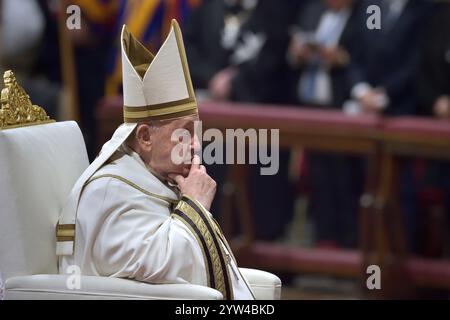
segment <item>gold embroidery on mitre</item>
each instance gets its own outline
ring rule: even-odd
[[[33,105],[28,94],[25,91],[17,82],[14,74],[10,69],[4,73],[4,82],[5,88],[2,89],[1,94],[0,123],[0,129],[5,129],[54,122],[46,113],[44,109],[36,105]]]

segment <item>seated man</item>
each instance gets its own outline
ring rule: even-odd
[[[77,265],[83,274],[127,278],[153,283],[190,283],[212,287],[220,291],[226,299],[254,299],[253,294],[246,280],[240,272],[230,249],[220,229],[208,211],[215,194],[216,184],[208,175],[198,156],[194,155],[199,146],[194,133],[194,121],[198,119],[198,113],[181,35],[178,24],[173,20],[170,33],[156,56],[147,51],[124,27],[121,35],[124,108],[124,123],[116,131],[110,141],[105,144],[96,160],[90,165],[76,183],[62,212],[57,228],[57,253],[60,257],[60,273],[66,273],[69,266]],[[188,155],[189,165],[185,161],[178,165],[172,157],[174,148],[180,141],[172,141],[173,131],[183,129],[191,135]]]

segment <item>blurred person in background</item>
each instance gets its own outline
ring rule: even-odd
[[[359,44],[363,49],[363,53],[354,59],[349,72],[352,87],[351,94],[357,106],[357,113],[394,116],[416,115],[417,111],[418,98],[415,83],[420,60],[420,42],[432,3],[431,1],[419,0],[364,0],[362,5],[366,8],[370,5],[377,5],[380,9],[380,29],[370,29],[364,25],[361,29]],[[400,199],[407,225],[412,225],[411,217],[417,216],[417,208],[413,181],[414,177],[413,166],[413,161],[405,160],[399,170]]]
[[[288,39],[285,31],[290,16],[288,11],[299,6],[303,1],[237,0],[211,0],[203,2],[187,19],[184,30],[187,55],[191,68],[191,75],[198,99],[213,99],[217,101],[249,102],[254,103],[278,103],[285,102],[284,87],[285,67],[284,54]],[[255,218],[257,238],[274,239],[280,236],[291,216],[293,208],[292,192],[288,176],[288,168],[289,152],[280,152],[280,171],[274,176],[260,176],[259,168],[251,167],[250,189]],[[210,165],[208,170],[220,186],[224,180],[227,170],[225,165]],[[223,189],[219,191],[213,206],[220,208]]]
[[[7,0],[2,2],[2,63],[4,68],[13,69],[34,102],[43,107],[52,118],[58,119],[66,119],[67,93],[67,84],[62,81],[62,70],[69,67],[64,64],[68,62],[61,49],[62,44],[59,23],[59,19],[67,20],[71,14],[65,11],[69,4],[63,1],[47,0]],[[103,94],[103,90],[105,74],[105,62],[111,43],[111,36],[109,27],[114,18],[116,6],[115,0],[105,1],[94,1],[76,0],[69,3],[80,6],[80,29],[63,29],[70,40],[71,46],[67,51],[73,51],[72,61],[75,68],[75,74],[71,74],[76,83],[76,93],[80,117],[80,123],[90,156],[94,156],[93,143],[95,132],[94,116],[95,104]]]
[[[291,71],[291,96],[294,103],[311,107],[341,109],[344,102],[349,98],[350,86],[348,80],[348,66],[359,53],[361,48],[358,42],[358,30],[362,27],[359,2],[351,0],[327,0],[323,1],[312,1],[301,11],[293,28],[287,56]],[[361,162],[353,157],[315,152],[310,152],[306,157],[310,172],[311,193],[310,198],[310,211],[314,225],[316,245],[320,247],[354,247],[356,243],[356,215],[358,200],[361,190]]]
[[[30,95],[34,103],[43,107],[52,118],[59,118],[59,104],[61,88],[57,47],[50,46],[51,23],[45,2],[37,0],[2,0],[1,5],[1,44],[0,49],[2,72],[12,69],[25,89]],[[51,66],[44,63],[48,57],[56,60]]]
[[[419,114],[436,117],[442,119],[450,119],[450,2],[441,2],[436,4],[433,14],[429,20],[426,31],[423,38],[422,52],[418,77],[419,107]]]
[[[293,81],[292,91],[293,99],[296,103],[328,108],[339,108],[348,99],[349,85],[347,79],[347,72],[350,61],[360,52],[360,46],[357,41],[357,33],[361,26],[361,17],[357,0],[325,0],[311,2],[301,11],[293,28],[287,57],[291,68]]]
[[[412,197],[417,204],[418,212],[410,210],[408,218],[408,231],[409,241],[414,251],[429,256],[440,256],[447,250],[448,238],[444,237],[449,232],[450,212],[450,166],[448,162],[416,160],[415,165],[415,180],[411,182],[414,188]],[[417,88],[419,99],[419,115],[432,117],[446,121],[450,121],[450,2],[436,2],[433,13],[428,22],[422,39],[420,67],[417,78]],[[425,206],[434,210],[423,210]]]
[[[418,100],[415,79],[419,65],[420,57],[420,41],[433,2],[422,0],[362,0],[362,7],[367,8],[371,5],[376,5],[380,10],[380,28],[371,29],[364,24],[360,29],[360,36],[358,43],[363,49],[361,54],[357,55],[350,65],[349,78],[351,85],[351,96],[354,103],[350,105],[353,113],[371,114],[393,116],[416,115]],[[410,217],[415,216],[417,210],[414,195],[412,160],[405,160],[399,172],[400,198],[406,219],[407,226],[411,224]],[[367,20],[369,15],[365,14]]]
[[[201,6],[191,14],[185,25],[187,48],[187,55],[193,66],[192,74],[195,88],[200,89],[210,98],[217,100],[226,100],[252,102],[278,102],[280,90],[275,80],[281,77],[280,70],[283,62],[281,58],[287,41],[284,32],[283,13],[287,8],[281,3],[276,3],[266,0],[214,0],[203,2]]]
[[[418,99],[415,83],[420,60],[420,41],[432,2],[420,0],[363,0],[364,7],[371,5],[376,5],[380,8],[381,20],[380,29],[369,29],[364,23],[360,27],[360,44],[364,52],[354,60],[351,66],[350,80],[352,84],[352,98],[356,101],[360,113],[394,116],[416,115]],[[417,209],[413,180],[414,176],[412,160],[405,160],[400,170],[400,196],[406,224],[410,226],[416,215]]]
[[[423,0],[363,0],[362,4],[365,9],[370,5],[376,5],[380,8],[381,22],[380,29],[370,29],[364,24],[360,27],[361,35],[358,45],[364,48],[363,53],[353,60],[351,67],[350,80],[352,84],[351,97],[357,101],[361,113],[370,113],[392,115],[412,115],[416,113],[417,103],[417,97],[415,93],[415,82],[414,77],[418,69],[420,48],[419,43],[425,20],[429,11],[431,2]]]

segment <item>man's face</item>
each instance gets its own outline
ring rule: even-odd
[[[194,133],[194,122],[198,120],[198,116],[195,115],[164,122],[161,123],[152,135],[152,141],[151,154],[146,161],[150,167],[164,178],[167,178],[168,174],[174,174],[183,175],[185,178],[188,174],[190,169],[190,161],[193,155],[200,150],[200,146],[198,138]],[[189,163],[184,162],[180,164],[174,163],[173,154],[173,150],[177,150],[176,145],[180,146],[181,139],[189,139],[186,146],[187,148],[186,152],[183,156]],[[177,129],[183,129],[176,132],[185,132],[187,134],[177,140],[172,138],[173,134]]]

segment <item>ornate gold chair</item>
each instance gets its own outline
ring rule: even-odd
[[[5,282],[5,299],[223,299],[221,293],[211,288],[187,284],[150,284],[124,279],[89,276],[80,276],[79,282],[81,286],[77,290],[68,285],[74,275],[62,275],[58,274],[55,250],[55,228],[58,217],[64,202],[76,180],[89,164],[82,134],[75,121],[57,122],[50,119],[42,108],[32,104],[29,97],[16,80],[12,71],[7,71],[4,75],[5,88],[1,92],[0,131],[0,270]],[[272,274],[257,270],[241,269],[249,281],[257,298],[268,299],[279,298],[281,285],[280,280]]]

